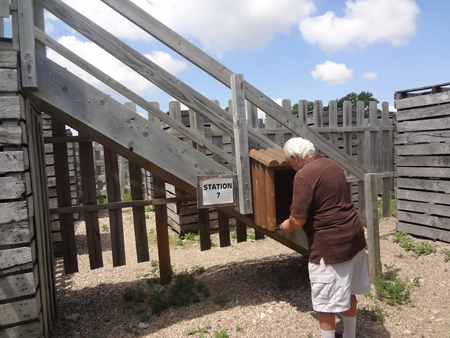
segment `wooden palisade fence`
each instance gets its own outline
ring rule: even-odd
[[[380,162],[391,149],[388,135],[393,129],[388,119],[387,104],[383,104],[381,124],[376,113],[376,104],[371,105],[368,121],[363,118],[364,108],[359,103],[356,112],[356,127],[351,120],[352,112],[348,103],[344,106],[342,126],[338,126],[338,113],[334,103],[330,103],[329,126],[324,128],[325,116],[318,101],[313,115],[314,127],[307,120],[305,100],[300,102],[299,118],[292,115],[287,100],[282,107],[245,81],[241,74],[235,74],[127,0],[101,0],[106,4],[203,70],[230,89],[232,98],[228,111],[202,95],[61,1],[45,0],[0,0],[0,17],[12,17],[13,39],[1,39],[0,80],[0,135],[6,135],[0,146],[0,188],[7,191],[0,203],[0,210],[8,210],[0,216],[0,285],[10,286],[7,293],[0,293],[0,336],[48,337],[55,312],[55,300],[52,244],[52,221],[58,220],[65,271],[70,274],[78,270],[76,239],[74,230],[76,214],[83,212],[86,223],[87,243],[91,269],[103,267],[103,260],[98,215],[99,210],[109,210],[113,266],[125,265],[122,208],[132,207],[137,261],[144,262],[150,260],[144,210],[145,205],[153,205],[155,210],[161,283],[169,283],[171,279],[167,205],[197,200],[197,176],[211,174],[236,174],[239,198],[237,207],[217,207],[217,221],[221,246],[230,245],[229,217],[235,218],[238,231],[238,241],[246,240],[246,226],[254,228],[259,236],[266,235],[301,253],[308,252],[303,232],[286,233],[259,226],[252,219],[253,205],[249,149],[274,149],[292,135],[309,139],[319,151],[334,159],[347,171],[350,183],[358,183],[358,205],[366,216],[370,274],[373,279],[381,270],[378,229],[377,191],[389,196],[392,173],[388,161]],[[184,125],[176,103],[171,103],[173,114],[166,115],[156,104],[148,102],[55,41],[44,32],[43,8],[79,32],[190,109],[190,128]],[[45,57],[45,46],[51,48],[127,98],[133,103],[126,107]],[[49,206],[49,193],[46,171],[46,149],[52,145],[57,206]],[[210,213],[208,209],[199,209],[198,216],[201,250],[210,249]],[[131,201],[121,202],[119,155],[128,159]],[[152,173],[153,199],[144,200],[143,170]],[[104,174],[107,202],[97,204],[98,176]],[[103,146],[104,173],[96,172],[98,165],[93,140]],[[12,285],[19,275],[29,281],[26,294]],[[256,106],[268,115],[265,129],[260,129],[256,115]],[[134,112],[135,104],[151,114],[148,120]],[[66,124],[78,131],[78,136],[67,135]],[[72,185],[81,176],[81,195]],[[50,126],[42,112],[51,117],[51,136],[46,134]],[[167,198],[167,182],[175,188]],[[168,133],[161,128],[161,121],[172,129]],[[79,156],[70,161],[70,148],[75,156],[78,147]],[[210,122],[210,130],[205,130],[205,120]],[[250,120],[246,124],[246,104]],[[185,143],[177,133],[190,140]]]

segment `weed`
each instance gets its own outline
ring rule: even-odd
[[[399,269],[396,269],[391,266],[386,266],[387,270],[386,272],[379,276],[377,278],[374,284],[375,285],[376,293],[378,299],[386,301],[387,304],[391,306],[404,304],[409,303],[410,296],[412,287],[418,286],[418,278],[413,279],[415,281],[412,285],[408,285],[407,281],[405,282],[401,281],[397,276]]]
[[[227,302],[228,294],[224,294],[224,295],[216,297],[214,300],[215,303],[221,305],[223,307],[225,306]]]
[[[132,334],[137,336],[138,334],[139,336],[138,332],[132,327],[128,326],[125,329],[125,331]]]
[[[150,264],[151,264],[152,267],[157,267],[159,265],[159,261],[157,260],[151,260]]]
[[[146,219],[149,219],[149,215],[147,213],[145,216]]]
[[[135,313],[139,315],[145,312],[146,308],[144,306],[140,305],[141,306],[138,306],[134,309]]]
[[[307,338],[313,338],[313,335],[310,333],[309,333]]]
[[[151,206],[148,205],[144,207],[145,212],[152,212],[152,210]]]
[[[210,240],[211,247],[217,247],[217,244],[214,242],[213,241],[212,237]]]
[[[102,230],[103,232],[107,232],[108,230],[108,226],[105,224],[102,225]]]
[[[230,229],[230,237],[233,239],[237,239],[237,231],[235,226],[231,231]]]
[[[139,321],[142,322],[147,322],[149,319],[149,315],[146,313],[141,313],[139,316]]]
[[[402,254],[397,254],[399,255],[394,255],[394,257],[398,258],[402,258],[406,257]]]
[[[198,326],[196,327],[198,328],[187,331],[186,335],[194,335],[195,333],[199,333],[199,337],[203,337],[203,333],[207,333],[207,332],[209,328],[208,326],[202,327]]]
[[[441,252],[445,255],[444,260],[444,262],[449,262],[450,260],[450,250],[448,249],[443,249]]]
[[[130,193],[125,193],[123,197],[123,201],[126,202],[127,202],[131,201],[131,197]]]
[[[236,331],[240,332],[244,330],[244,328],[240,327],[242,326],[236,325]]]
[[[193,269],[193,273],[194,272],[198,274],[202,274],[204,273],[206,269],[203,267],[199,266],[195,266]]]
[[[190,232],[184,235],[185,240],[192,241],[194,241],[200,237],[194,233]]]
[[[392,195],[390,198],[390,215],[388,216],[395,217],[397,209],[396,208],[396,200]],[[381,199],[379,200],[378,201],[378,217],[381,218],[383,217],[383,200]]]
[[[393,242],[399,244],[406,251],[412,251],[416,257],[422,255],[428,255],[432,253],[436,252],[436,250],[430,243],[426,242],[419,243],[415,243],[411,235],[401,231],[394,234],[393,238]]]
[[[229,338],[228,334],[226,329],[219,331],[214,331],[213,333],[213,337],[216,338]]]

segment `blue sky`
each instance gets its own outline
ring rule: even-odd
[[[355,0],[351,1],[329,0],[189,0],[132,0],[139,6],[219,61],[234,72],[243,74],[245,79],[274,100],[290,99],[293,105],[301,99],[323,101],[324,105],[351,92],[369,91],[381,102],[385,101],[394,106],[394,91],[450,82],[450,68],[447,64],[450,46],[447,23],[450,10],[450,0]],[[223,108],[231,97],[230,90],[157,41],[131,25],[99,0],[63,0],[68,4],[117,36],[208,98],[219,100]],[[46,29],[48,34],[82,56],[117,80],[121,81],[149,101],[158,101],[165,112],[171,97],[95,47],[83,37],[51,15],[46,14]],[[50,50],[48,56],[122,102],[127,100],[116,94]],[[8,36],[8,19],[5,24]]]

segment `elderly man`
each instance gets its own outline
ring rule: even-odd
[[[356,330],[357,294],[365,294],[370,292],[371,288],[365,260],[365,250],[366,244],[363,226],[354,207],[343,170],[336,162],[319,154],[314,154],[314,146],[310,141],[300,138],[292,138],[285,143],[284,150],[285,157],[296,172],[293,184],[293,194],[290,217],[281,224],[281,229],[288,232],[298,229],[303,229],[307,236],[310,256],[308,267],[311,286],[313,309],[318,312],[319,321],[322,337],[327,338],[339,337],[335,332],[335,313],[343,313],[344,330],[343,338],[354,338]]]

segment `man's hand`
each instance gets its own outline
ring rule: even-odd
[[[290,223],[290,219],[288,219],[284,221],[283,222],[280,227],[281,230],[288,232],[292,232],[294,230],[291,226]]]

